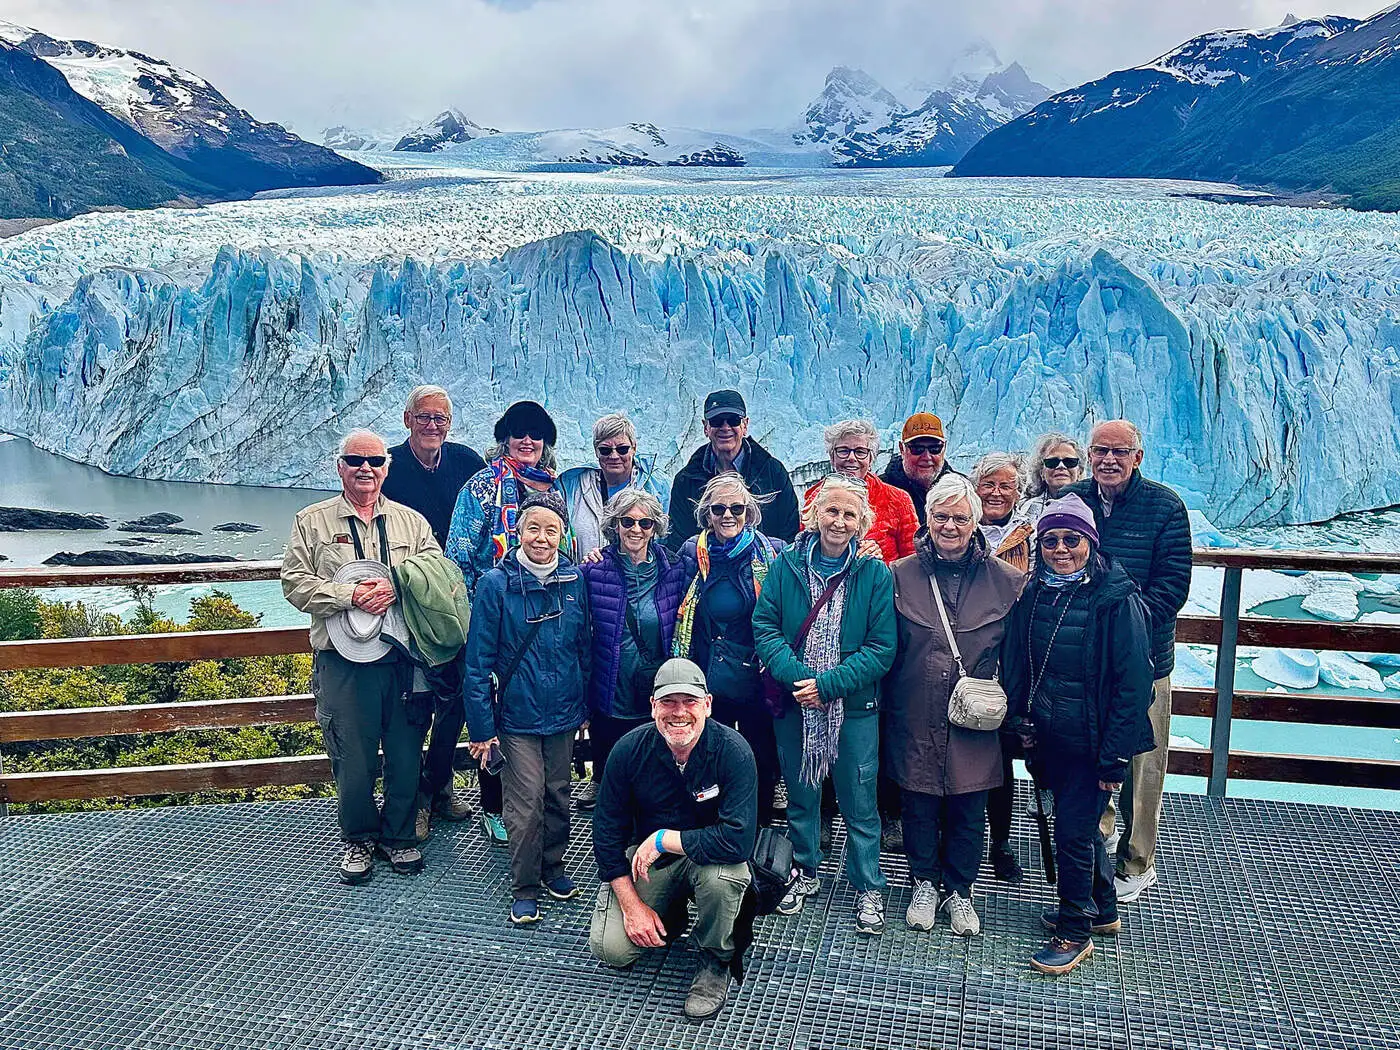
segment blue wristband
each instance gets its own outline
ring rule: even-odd
[[[665,829],[659,829],[656,833],[654,840],[654,846],[658,853],[663,853],[667,852],[664,846],[663,841],[665,833]]]

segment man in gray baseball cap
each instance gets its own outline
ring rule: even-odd
[[[589,944],[595,956],[611,967],[629,967],[646,948],[662,948],[683,930],[686,899],[695,900],[697,913],[690,937],[700,949],[701,964],[684,1003],[684,1015],[695,1022],[711,1019],[725,1006],[736,949],[734,929],[750,879],[748,861],[753,852],[757,826],[757,773],[751,748],[736,731],[709,719],[711,700],[702,670],[688,659],[675,658],[663,663],[656,675],[651,703],[654,725],[642,725],[623,736],[608,758],[593,820],[593,845],[600,876],[600,906],[594,909]]]

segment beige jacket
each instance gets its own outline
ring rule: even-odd
[[[351,606],[355,584],[330,582],[339,568],[357,557],[351,531],[358,534],[367,559],[384,561],[376,522],[364,523],[342,494],[304,508],[296,516],[287,544],[280,574],[285,598],[295,607],[311,616],[310,640],[313,649],[322,650],[333,648],[324,621],[328,617]],[[383,516],[390,550],[389,563],[397,568],[406,558],[428,551],[441,552],[428,523],[416,510],[381,497],[375,507],[375,518]]]

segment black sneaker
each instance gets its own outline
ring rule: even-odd
[[[994,876],[997,880],[1013,884],[1020,884],[1024,878],[1024,872],[1009,842],[993,843],[990,853]]]
[[[1121,919],[1115,916],[1111,919],[1096,922],[1091,925],[1091,934],[1114,935],[1120,932],[1122,927]],[[1053,933],[1058,928],[1059,916],[1059,908],[1051,908],[1042,912],[1041,919],[1042,925]]]

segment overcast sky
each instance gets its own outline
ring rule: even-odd
[[[1289,12],[1305,17],[1328,13],[1368,17],[1387,0],[967,0],[0,0],[0,18],[39,28],[56,37],[89,39],[145,52],[194,70],[257,118],[282,122],[310,139],[331,123],[388,130],[455,105],[482,124],[510,130],[613,125],[638,120],[734,131],[785,125],[799,116],[834,64],[859,66],[896,92],[911,80],[934,78],[956,52],[982,37],[1007,61],[1017,60],[1050,86],[1067,86],[1146,61],[1193,36],[1215,28],[1274,26]]]

